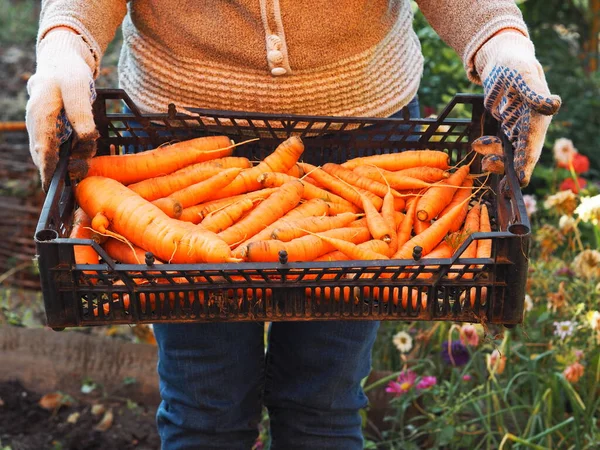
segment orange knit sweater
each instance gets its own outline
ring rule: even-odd
[[[119,84],[145,112],[165,112],[168,104],[243,111],[341,116],[387,116],[404,107],[417,92],[423,72],[423,58],[419,41],[412,27],[413,13],[410,0],[182,0],[178,1],[156,0],[43,0],[38,41],[55,26],[68,26],[81,34],[89,45],[94,56],[96,75],[104,51],[121,24],[124,40],[119,63]],[[505,28],[515,28],[527,35],[527,29],[513,0],[420,0],[419,6],[434,29],[463,59],[466,72],[473,82],[480,82],[473,63],[475,52],[496,32]]]

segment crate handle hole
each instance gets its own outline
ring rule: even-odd
[[[530,228],[525,225],[521,224],[513,224],[508,227],[508,231],[513,234],[518,235],[526,235],[530,233]]]
[[[53,241],[53,240],[58,239],[59,236],[57,231],[50,229],[43,229],[45,230],[40,230],[36,235],[35,237],[38,242],[42,242]]]

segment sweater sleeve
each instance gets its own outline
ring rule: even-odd
[[[462,59],[468,78],[476,84],[481,84],[481,80],[474,63],[475,55],[482,45],[498,31],[509,28],[518,30],[529,38],[529,34],[521,13],[514,0],[417,0],[417,4],[427,20],[443,41],[453,48]]]
[[[98,75],[101,59],[109,44],[113,39],[117,29],[122,22],[127,11],[127,0],[42,0],[39,26],[36,45],[43,39],[47,32],[54,28],[61,26],[69,27],[79,33],[90,48],[94,58],[94,65],[92,69],[95,79]]]

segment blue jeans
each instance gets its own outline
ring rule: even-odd
[[[359,383],[371,370],[371,352],[379,326],[378,321],[309,321],[305,322],[276,322],[271,325],[266,353],[264,346],[264,325],[259,323],[155,324],[154,329],[158,346],[158,367],[161,401],[156,417],[163,450],[250,450],[256,440],[263,404],[269,413],[272,450],[363,450],[363,442],[360,410],[367,406],[367,399]],[[408,106],[411,117],[419,117],[419,105],[416,97]]]

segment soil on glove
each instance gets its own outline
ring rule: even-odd
[[[155,412],[125,399],[98,399],[88,403],[65,397],[56,410],[46,410],[39,405],[41,396],[25,389],[17,382],[0,383],[0,448],[9,448],[13,450],[153,450],[161,449],[155,423]],[[95,428],[104,420],[108,427],[104,432]],[[107,411],[112,411],[112,422],[106,415]],[[97,405],[94,410],[97,414],[93,414],[92,409],[93,405]]]

